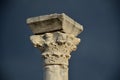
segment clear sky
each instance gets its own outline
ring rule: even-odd
[[[1,43],[0,50],[0,80],[43,80],[43,71],[42,60],[40,56],[41,55],[40,51],[36,48],[35,49],[29,39],[29,36],[33,34],[32,33],[26,23],[26,19],[30,17],[54,13],[65,13],[75,20],[76,21],[84,26],[84,31],[77,37],[81,38],[81,42],[78,47],[76,52],[73,52],[70,60],[69,73],[69,80],[120,80],[120,26],[120,11],[119,0],[50,0],[1,0],[0,3],[0,37],[0,45]]]

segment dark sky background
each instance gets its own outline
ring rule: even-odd
[[[26,23],[26,19],[30,17],[54,13],[65,13],[75,20],[76,21],[84,26],[84,30],[78,37],[82,40],[78,47],[77,51],[72,53],[72,56],[70,60],[69,71],[69,80],[120,80],[120,7],[119,0],[0,0],[0,54],[0,80],[43,80],[43,71],[42,60],[40,56],[41,55],[40,51],[36,48],[35,49],[29,39],[29,36],[33,34],[32,33]]]

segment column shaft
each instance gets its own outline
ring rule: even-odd
[[[64,68],[60,65],[48,65],[44,67],[44,80],[68,80],[68,67],[66,65],[66,68]]]

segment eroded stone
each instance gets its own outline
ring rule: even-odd
[[[83,31],[83,27],[72,19],[63,13],[61,14],[53,14],[41,16],[29,18],[27,20],[27,24],[29,24],[31,29],[33,33],[33,35],[29,37],[34,46],[40,49],[42,53],[42,55],[44,62],[44,80],[68,80],[68,70],[69,60],[71,56],[71,52],[76,50],[78,43],[79,45],[80,39],[76,37],[77,35]]]
[[[56,14],[55,12],[55,14],[45,15],[36,17],[32,17],[27,19],[27,23],[30,27],[33,33],[36,34],[41,34],[49,32],[54,32],[58,31],[70,34],[72,34],[76,36],[82,32],[83,30],[83,29],[82,25],[81,25],[69,17],[65,14],[64,13],[60,14]]]

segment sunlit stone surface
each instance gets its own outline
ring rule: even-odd
[[[49,32],[54,32],[59,31],[65,33],[71,34],[76,36],[83,31],[83,29],[82,25],[79,24],[69,17],[63,13],[61,14],[53,14],[40,16],[36,17],[28,18],[27,21],[27,25],[28,23],[31,29],[34,34],[39,34]]]
[[[68,80],[68,70],[69,60],[71,56],[70,54],[71,52],[76,50],[78,43],[79,45],[80,39],[76,37],[79,34],[83,31],[83,27],[72,19],[63,13],[61,14],[53,14],[40,16],[36,17],[28,18],[27,20],[27,24],[29,24],[31,31],[32,29],[33,35],[29,37],[34,46],[40,49],[42,53],[42,56],[44,60],[44,80]]]

